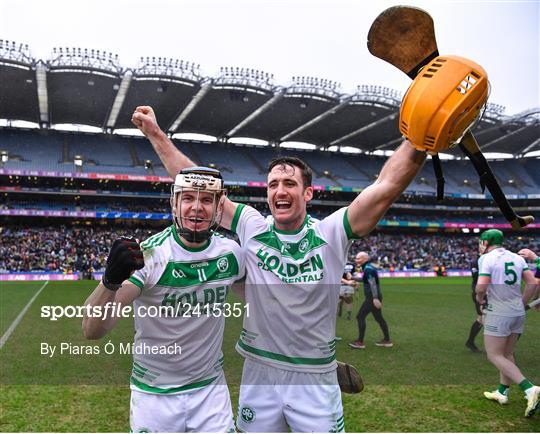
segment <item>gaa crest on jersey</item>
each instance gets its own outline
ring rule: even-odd
[[[227,258],[225,257],[221,258],[220,258],[217,263],[217,266],[220,272],[226,272],[229,267],[229,262]]]
[[[243,406],[240,411],[240,415],[243,421],[247,423],[252,423],[255,419],[255,411],[251,408],[247,406]]]
[[[305,253],[309,246],[309,240],[306,238],[305,238],[299,243],[298,250],[299,252],[304,253]]]

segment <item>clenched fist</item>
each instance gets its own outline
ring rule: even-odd
[[[155,114],[153,110],[150,106],[138,106],[135,110],[132,116],[131,122],[149,139],[156,136],[162,132],[157,122]]]
[[[144,267],[144,260],[143,255],[138,242],[134,237],[128,238],[123,237],[114,241],[108,257],[105,273],[102,280],[104,286],[109,290],[116,291],[126,279],[130,277],[133,272]]]

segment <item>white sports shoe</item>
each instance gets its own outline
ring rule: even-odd
[[[499,404],[504,405],[508,403],[508,396],[505,395],[501,393],[497,390],[496,390],[492,392],[484,392],[484,395],[486,399],[497,401]]]
[[[527,397],[527,407],[525,413],[525,417],[531,417],[539,407],[540,405],[540,387],[538,386],[533,386],[532,388],[533,390],[527,394],[526,399]]]

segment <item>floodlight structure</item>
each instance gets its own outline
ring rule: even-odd
[[[387,87],[375,85],[360,85],[357,87],[357,91],[351,98],[351,104],[368,102],[375,103],[381,103],[387,105],[398,107],[401,105],[401,101],[403,97],[402,93],[396,90]]]
[[[137,76],[173,77],[194,82],[199,82],[202,78],[200,70],[200,65],[184,60],[162,57],[151,56],[153,57],[140,57],[139,64],[133,73]]]
[[[505,116],[505,110],[506,110],[505,106],[498,104],[491,103],[487,103],[485,109],[484,116],[484,120],[485,120],[491,123],[496,123],[496,122],[505,120],[507,116]]]
[[[111,73],[117,76],[121,74],[123,70],[118,61],[118,55],[112,53],[94,49],[79,48],[71,47],[54,47],[52,57],[48,63],[48,67],[56,69],[71,69],[98,70]]]
[[[226,87],[230,86],[237,87],[246,88],[246,87],[263,89],[269,91],[273,90],[274,86],[273,82],[274,80],[274,75],[260,70],[250,68],[230,67],[221,67],[219,77],[214,80],[215,86],[219,86]]]
[[[27,65],[31,65],[35,63],[34,59],[31,56],[28,44],[19,43],[12,41],[0,39],[0,62],[5,61],[21,64]]]
[[[286,94],[306,94],[334,99],[339,99],[342,94],[341,91],[341,84],[335,81],[308,76],[293,76],[291,85],[285,90]]]

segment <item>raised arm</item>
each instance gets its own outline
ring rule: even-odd
[[[138,106],[135,110],[132,116],[132,122],[146,137],[151,143],[154,149],[167,171],[170,177],[174,180],[176,176],[182,169],[197,166],[193,161],[179,150],[161,129],[158,124],[154,111],[150,106]],[[236,209],[237,204],[226,198],[224,205],[220,226],[230,230]]]
[[[185,168],[196,166],[196,164],[179,150],[161,129],[158,124],[154,111],[150,106],[138,106],[135,110],[132,116],[132,122],[146,137],[150,142],[164,165],[170,177],[174,180],[179,171]]]
[[[353,233],[358,236],[367,235],[376,225],[391,205],[400,195],[415,177],[423,165],[426,157],[426,153],[415,150],[408,141],[404,141],[385,164],[377,180],[371,185],[362,191],[348,207],[348,219]]]

